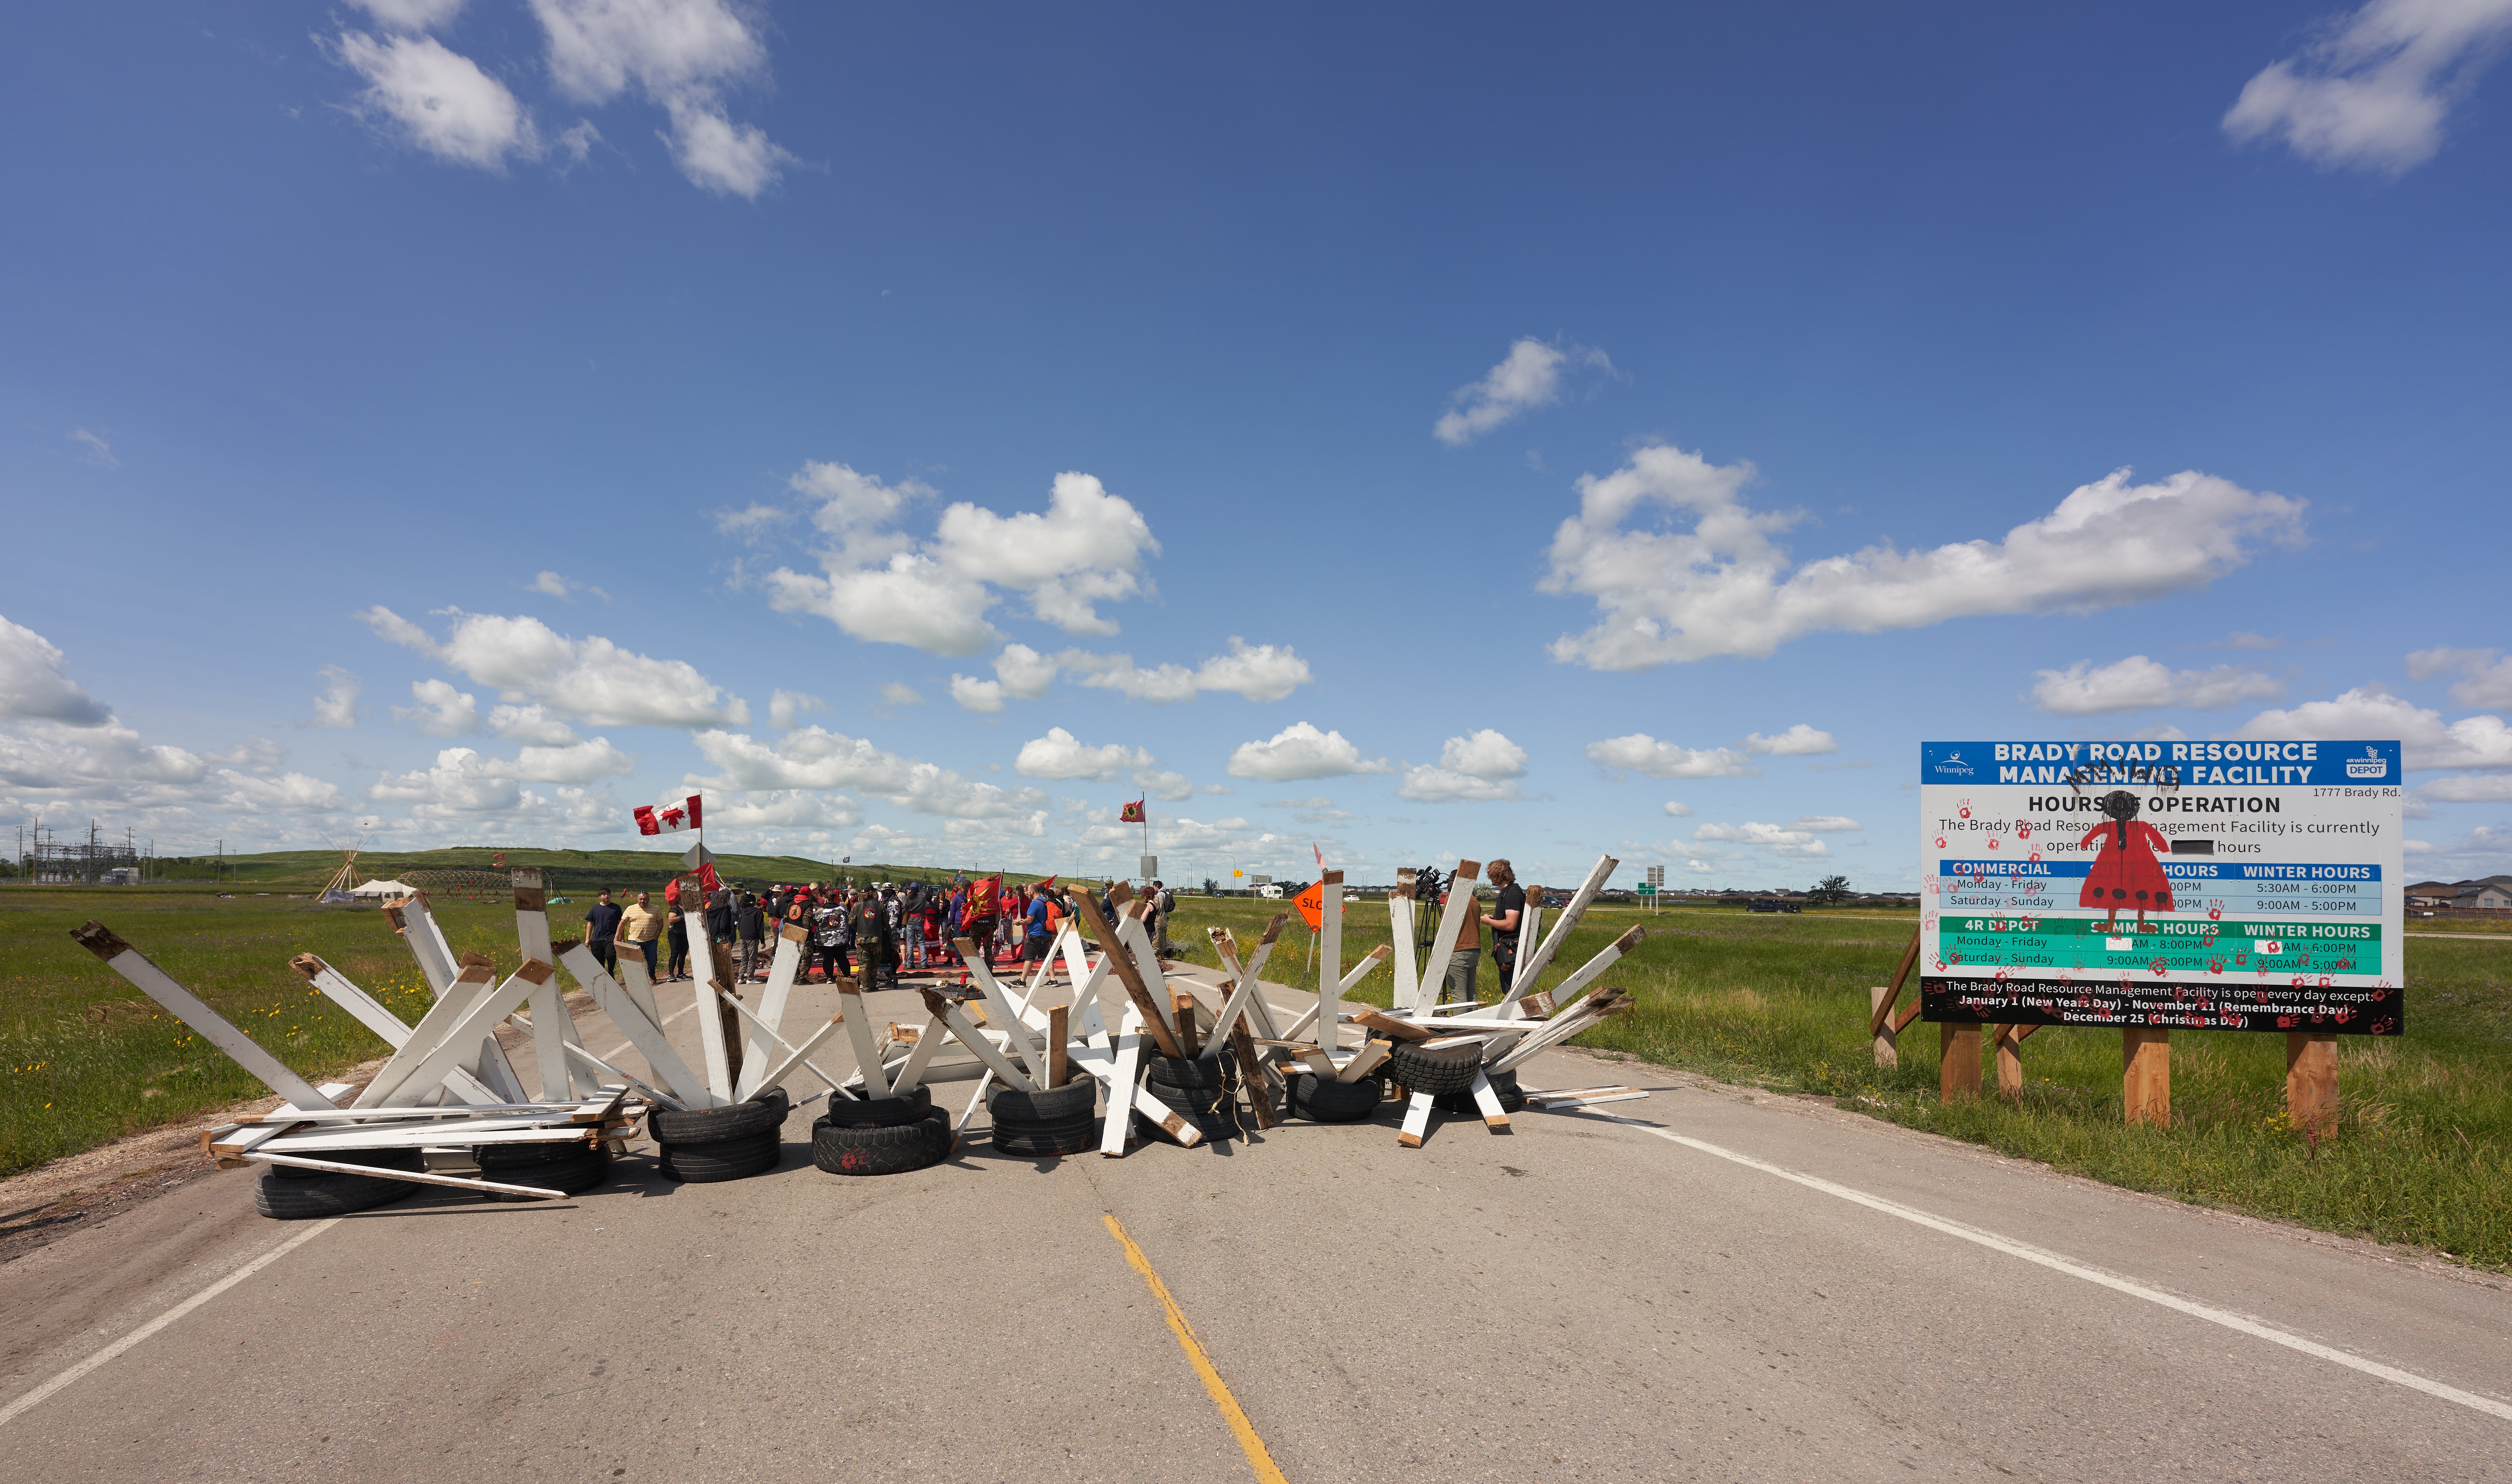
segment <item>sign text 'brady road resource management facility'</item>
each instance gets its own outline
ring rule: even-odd
[[[2100,742],[2030,740],[1923,743],[1921,763],[1922,999],[1928,1021],[2398,1035],[2402,1028],[2404,901],[2401,752],[2398,741],[2208,741]]]

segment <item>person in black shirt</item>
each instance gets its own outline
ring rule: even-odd
[[[666,979],[676,980],[687,977],[689,959],[688,936],[684,913],[676,908],[667,912],[668,923],[666,936],[670,954]]]
[[[759,894],[743,890],[736,898],[735,918],[736,929],[740,944],[740,975],[745,982],[761,975],[759,963],[761,946],[765,932],[765,917]]]
[[[1516,881],[1511,863],[1504,858],[1489,862],[1486,878],[1498,888],[1493,912],[1481,917],[1482,923],[1493,929],[1491,954],[1504,991],[1513,987],[1519,946],[1519,929],[1523,917],[1526,897],[1523,889]]]
[[[605,888],[600,891],[597,902],[585,915],[587,946],[605,971],[615,976],[617,972],[615,939],[622,916],[622,909],[612,902],[612,889]]]

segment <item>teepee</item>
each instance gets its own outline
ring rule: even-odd
[[[342,850],[343,859],[317,895],[317,900],[327,902],[347,902],[356,900],[349,892],[356,880],[355,873],[357,856],[365,841],[363,837],[357,844]]]

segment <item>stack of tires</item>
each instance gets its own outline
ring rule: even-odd
[[[790,1111],[790,1099],[781,1087],[768,1089],[744,1102],[723,1108],[675,1112],[658,1108],[648,1114],[647,1130],[661,1149],[657,1168],[666,1178],[683,1183],[714,1183],[745,1178],[774,1168],[781,1158],[781,1128]]]
[[[281,1220],[320,1219],[350,1214],[407,1197],[422,1188],[416,1183],[384,1177],[316,1170],[291,1165],[268,1164],[255,1192],[255,1207],[264,1217]],[[419,1172],[425,1167],[421,1151],[414,1148],[327,1151],[320,1156],[330,1162]]]
[[[1487,1074],[1504,1113],[1515,1113],[1526,1106],[1526,1095],[1518,1083],[1515,1071]],[[1439,1111],[1451,1113],[1480,1116],[1482,1112],[1471,1093],[1471,1073],[1467,1079],[1466,1087],[1454,1092],[1435,1094],[1433,1106]]]
[[[1426,1049],[1419,1042],[1398,1042],[1385,1064],[1390,1079],[1411,1093],[1433,1093],[1435,1106],[1452,1111],[1474,1111],[1469,1088],[1481,1063],[1482,1047],[1478,1041]],[[1439,1099],[1463,1099],[1462,1108],[1457,1107]]]
[[[1069,1071],[1067,1080],[1059,1087],[1030,1091],[1000,1088],[989,1095],[988,1108],[993,1123],[993,1142],[998,1152],[1025,1157],[1047,1158],[1081,1152],[1099,1145],[1102,1125],[1096,1112],[1099,1079],[1085,1072]]]
[[[1363,1075],[1346,1083],[1322,1077],[1311,1072],[1300,1072],[1291,1077],[1289,1087],[1290,1110],[1296,1115],[1316,1122],[1334,1123],[1356,1122],[1370,1117],[1386,1098],[1387,1081],[1380,1075]]]
[[[1203,1142],[1220,1142],[1242,1137],[1253,1128],[1253,1118],[1241,1108],[1237,1062],[1222,1055],[1210,1059],[1156,1057],[1149,1059],[1148,1079],[1152,1093],[1197,1126]],[[1180,1142],[1156,1120],[1144,1116],[1143,1129],[1154,1139],[1173,1144]]]
[[[577,1193],[607,1183],[612,1165],[608,1148],[604,1144],[574,1140],[476,1146],[472,1155],[484,1181]],[[488,1191],[483,1198],[491,1202],[524,1203],[543,1198]]]
[[[920,1086],[908,1095],[867,1099],[830,1094],[828,1112],[812,1123],[812,1159],[823,1172],[844,1175],[880,1175],[903,1173],[929,1167],[948,1157],[956,1143],[944,1112],[934,1107],[929,1087]]]

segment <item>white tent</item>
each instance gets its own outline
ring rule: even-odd
[[[372,879],[352,889],[351,895],[361,898],[387,898],[416,896],[416,889],[399,880],[375,880]]]

